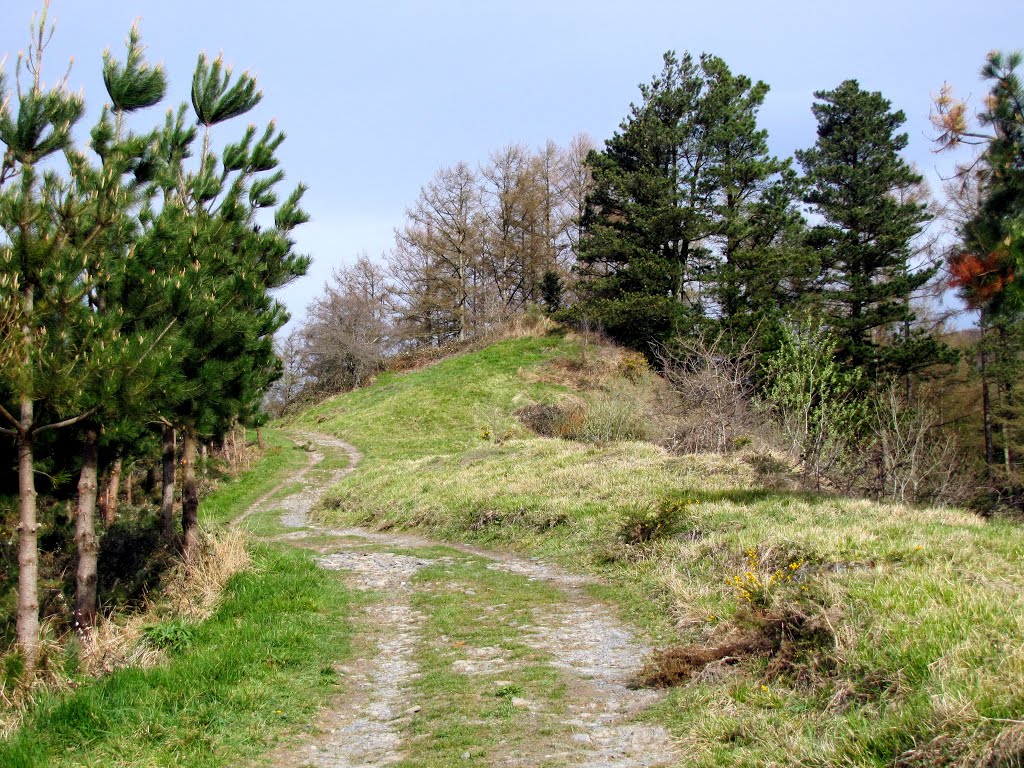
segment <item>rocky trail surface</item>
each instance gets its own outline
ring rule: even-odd
[[[273,513],[277,520],[276,541],[313,550],[321,567],[336,571],[363,595],[361,615],[356,615],[356,659],[338,669],[342,691],[305,733],[268,756],[266,764],[288,768],[375,768],[379,766],[539,766],[645,768],[679,765],[680,757],[664,727],[644,722],[641,713],[658,700],[657,692],[633,690],[628,686],[649,651],[615,616],[610,608],[587,594],[588,577],[571,574],[544,562],[458,544],[441,544],[418,536],[351,528],[334,529],[315,524],[310,515],[325,490],[355,470],[362,456],[351,446],[327,435],[304,434],[293,436],[310,450],[307,468],[255,503],[235,525]],[[347,465],[339,469],[318,469],[319,465],[336,466],[346,457]]]

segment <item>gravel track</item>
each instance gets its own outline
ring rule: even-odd
[[[345,452],[350,463],[325,481],[307,484],[300,491],[272,502],[274,510],[282,510],[281,524],[295,530],[274,538],[302,545],[302,539],[315,535],[320,567],[344,572],[352,585],[386,597],[355,620],[367,647],[365,657],[339,668],[345,692],[325,711],[301,744],[272,754],[272,764],[286,768],[373,768],[395,764],[403,758],[402,729],[419,710],[411,687],[418,674],[414,655],[426,617],[412,607],[415,573],[435,561],[386,551],[438,545],[490,561],[487,567],[548,584],[562,592],[565,601],[534,611],[528,623],[518,627],[523,643],[545,654],[569,681],[568,707],[559,715],[541,712],[535,716],[552,718],[572,736],[558,745],[537,744],[535,751],[497,756],[492,765],[527,766],[543,763],[586,768],[656,768],[678,764],[679,756],[667,731],[659,726],[635,722],[637,715],[660,698],[659,692],[632,690],[629,685],[649,651],[614,615],[609,607],[590,598],[583,589],[592,579],[568,572],[537,559],[529,559],[454,543],[440,543],[420,536],[352,528],[334,529],[312,524],[309,514],[327,489],[355,470],[362,457],[355,448],[333,437],[305,432],[298,436],[311,446],[310,464],[287,484],[300,483],[329,450]],[[265,507],[284,482],[253,505],[235,524]],[[476,668],[471,661],[464,665],[468,675]]]

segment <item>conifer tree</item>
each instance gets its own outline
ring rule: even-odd
[[[91,134],[90,149],[100,160],[94,166],[85,153],[70,153],[74,194],[84,202],[68,219],[72,244],[88,256],[95,277],[88,301],[94,317],[103,318],[118,331],[110,343],[121,353],[109,360],[108,368],[81,396],[93,414],[83,423],[83,452],[78,491],[76,542],[78,553],[74,616],[81,632],[93,626],[97,607],[98,556],[99,544],[95,529],[100,443],[136,438],[144,431],[146,421],[157,416],[154,397],[168,384],[163,378],[171,374],[169,341],[174,322],[160,313],[160,287],[166,275],[140,271],[133,258],[141,232],[138,215],[151,175],[155,133],[138,135],[124,128],[125,115],[155,105],[165,96],[166,80],[163,70],[146,63],[137,27],[128,36],[126,58],[123,65],[108,52],[103,57],[103,77],[111,106],[105,107]],[[91,243],[78,243],[78,231],[89,231],[92,224],[101,217],[105,225]],[[132,338],[137,344],[118,342]]]
[[[100,413],[107,404],[104,398],[138,371],[155,347],[150,334],[124,334],[124,312],[108,301],[106,286],[123,266],[131,236],[132,193],[144,175],[145,140],[113,141],[117,131],[106,110],[91,138],[100,164],[95,168],[72,144],[71,131],[84,112],[83,99],[66,91],[64,79],[48,91],[42,87],[43,50],[49,34],[45,7],[26,57],[19,57],[13,107],[9,107],[5,91],[0,112],[0,139],[7,148],[0,176],[0,226],[6,238],[0,246],[0,313],[11,313],[11,322],[0,336],[0,374],[6,401],[0,405],[0,433],[14,436],[18,445],[20,510],[17,639],[28,670],[33,671],[38,658],[37,533],[35,470],[37,436],[47,431],[86,423],[86,456],[91,462]],[[115,80],[125,88],[120,97],[133,108],[144,106],[162,96],[162,73],[144,67],[136,54]],[[88,559],[95,554],[88,522],[78,539]],[[86,475],[83,491],[94,494]]]
[[[711,59],[703,66],[710,82],[704,118],[714,151],[707,168],[715,181],[714,206],[715,230],[711,238],[713,252],[706,279],[716,318],[714,324],[727,346],[735,349],[749,346],[750,339],[764,353],[778,337],[780,320],[790,306],[801,299],[801,289],[813,273],[813,258],[799,242],[806,224],[797,207],[800,185],[789,159],[781,160],[769,152],[767,131],[758,127],[757,117],[769,89],[764,82],[753,83],[746,76],[733,74],[721,59]]]
[[[692,321],[700,305],[693,293],[697,261],[702,256],[701,241],[714,230],[710,221],[711,191],[709,179],[700,172],[709,150],[698,116],[703,82],[698,65],[688,53],[681,58],[668,51],[661,74],[640,87],[643,102],[631,106],[630,114],[600,152],[591,152],[587,159],[594,182],[583,219],[586,236],[580,244],[581,271],[585,282],[576,312],[598,320],[615,338],[644,350],[652,343],[665,340],[682,325]]]
[[[748,301],[765,299],[766,284],[776,291],[783,277],[771,277],[769,267],[793,262],[769,257],[766,249],[779,246],[786,228],[800,224],[792,205],[793,180],[787,163],[769,155],[765,132],[757,128],[757,114],[769,86],[732,73],[723,60],[706,54],[699,58],[667,52],[662,72],[640,90],[643,98],[600,153],[592,152],[588,158],[595,184],[583,219],[587,234],[580,248],[581,271],[586,279],[582,302],[576,311],[599,321],[617,338],[645,351],[717,313],[726,325],[743,326],[745,333],[757,322],[739,321],[751,312]]]
[[[262,99],[254,79],[245,72],[236,79],[220,58],[210,61],[201,55],[193,77],[192,106],[203,136],[196,169],[186,166],[199,132],[186,122],[187,107],[169,114],[158,142],[158,166],[153,207],[142,216],[148,229],[138,252],[141,263],[173,263],[177,275],[167,286],[169,303],[179,329],[173,358],[183,381],[177,402],[166,410],[167,422],[181,433],[183,474],[182,515],[185,552],[193,552],[197,541],[196,441],[199,436],[214,437],[228,429],[236,420],[251,421],[259,411],[262,394],[281,371],[273,349],[273,334],[288,320],[285,309],[270,293],[306,271],[309,259],[295,252],[292,230],[309,218],[301,208],[302,184],[280,202],[274,189],[283,178],[275,153],[285,136],[271,123],[259,136],[251,124],[238,142],[226,144],[219,158],[211,149],[212,128],[248,112]]]
[[[976,162],[961,168],[961,189],[969,198],[968,213],[960,224],[960,247],[952,250],[947,261],[952,285],[969,307],[978,310],[981,336],[975,349],[982,390],[982,415],[986,463],[990,476],[1021,499],[1019,469],[1024,452],[1024,409],[1019,384],[1024,366],[1024,295],[1020,275],[1024,267],[1024,86],[1017,71],[1024,60],[1024,53],[991,51],[980,73],[990,86],[984,109],[977,117],[981,127],[970,125],[966,104],[954,98],[947,87],[936,102],[937,114],[934,120],[941,133],[937,140],[943,150],[967,143],[982,147]]]
[[[903,194],[922,179],[900,156],[908,141],[907,134],[897,132],[906,119],[902,111],[892,111],[890,102],[879,93],[862,90],[856,80],[847,80],[831,91],[816,91],[817,102],[812,108],[818,123],[817,140],[812,148],[796,152],[808,185],[804,201],[821,221],[810,229],[807,242],[819,259],[821,273],[817,287],[824,315],[838,342],[837,353],[843,363],[866,370],[870,377],[907,374],[949,358],[944,346],[933,337],[922,332],[903,335],[895,332],[916,320],[909,299],[935,274],[935,266],[915,270],[910,262],[913,241],[930,217],[924,206]]]

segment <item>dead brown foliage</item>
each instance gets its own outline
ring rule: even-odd
[[[570,439],[581,431],[586,417],[586,404],[575,398],[563,398],[557,403],[533,403],[517,409],[514,414],[521,423],[533,432],[541,436]]]
[[[739,617],[743,625],[736,628],[728,639],[715,645],[688,644],[671,647],[656,653],[648,661],[635,682],[636,687],[664,688],[687,684],[692,680],[751,659],[760,658],[769,660],[766,672],[771,677],[791,676],[800,679],[833,664],[831,655],[836,643],[830,620],[825,614],[807,613],[794,606],[787,606],[765,614],[750,612]]]

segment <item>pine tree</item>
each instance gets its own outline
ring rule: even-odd
[[[285,137],[271,122],[259,136],[255,126],[249,126],[238,142],[226,144],[220,157],[210,150],[212,129],[249,111],[263,98],[247,72],[235,78],[219,58],[212,61],[200,56],[193,79],[192,106],[203,136],[197,169],[186,166],[199,132],[186,121],[187,107],[169,114],[158,141],[156,183],[153,189],[154,206],[143,215],[147,230],[136,254],[143,265],[173,264],[174,275],[165,282],[170,311],[179,326],[173,355],[183,384],[164,412],[169,427],[175,427],[182,438],[183,472],[182,515],[184,548],[188,554],[196,547],[198,499],[195,472],[198,437],[215,438],[237,423],[257,419],[263,392],[280,374],[280,363],[273,349],[273,334],[287,322],[287,312],[270,293],[305,272],[310,259],[297,253],[290,233],[309,218],[299,205],[305,187],[300,185],[281,202],[274,189],[283,178],[275,153]]]
[[[573,311],[600,322],[616,339],[648,352],[652,343],[664,341],[680,327],[693,321],[698,303],[692,292],[701,241],[711,232],[709,183],[699,172],[709,151],[699,120],[699,100],[703,84],[698,65],[688,53],[681,58],[668,51],[661,73],[641,88],[642,103],[631,106],[630,114],[600,152],[592,151],[587,159],[594,182],[583,219],[586,235],[580,244],[580,267],[585,283],[580,289],[583,298]]]
[[[902,335],[898,331],[916,320],[909,300],[935,274],[935,266],[914,270],[910,263],[913,241],[930,217],[923,204],[905,198],[904,193],[922,179],[900,156],[909,138],[897,130],[906,121],[902,111],[892,111],[890,102],[877,92],[863,91],[855,80],[847,80],[834,90],[816,92],[817,102],[812,108],[818,123],[818,139],[812,148],[795,153],[805,173],[806,201],[813,216],[821,220],[810,229],[807,242],[819,259],[821,272],[817,289],[828,326],[838,339],[837,354],[843,363],[866,371],[870,377],[907,374],[949,358],[944,346],[933,337],[921,332]]]
[[[758,128],[757,117],[769,89],[764,82],[753,83],[744,75],[734,75],[721,60],[709,60],[704,66],[711,83],[708,89],[705,120],[715,152],[708,166],[715,179],[714,215],[717,226],[711,238],[712,258],[707,278],[707,295],[714,302],[715,329],[733,349],[748,347],[770,352],[779,337],[781,318],[801,299],[801,289],[813,272],[814,259],[799,242],[806,224],[796,205],[801,187],[789,160],[778,159],[769,152],[767,130]]]
[[[949,254],[950,285],[958,290],[966,304],[979,312],[980,339],[975,349],[982,394],[982,415],[986,464],[990,475],[1020,500],[1019,465],[1024,454],[1024,407],[1018,385],[1024,368],[1024,288],[1019,277],[1024,267],[1024,87],[1017,71],[1024,59],[1020,52],[1006,54],[996,51],[989,54],[980,74],[990,85],[985,110],[977,116],[983,130],[975,130],[968,122],[966,104],[953,98],[947,87],[936,102],[940,148],[950,148],[966,142],[982,147],[977,162],[960,168],[962,185],[957,192],[965,198],[967,213],[960,226],[961,245]]]
[[[703,54],[699,60],[666,52],[662,72],[640,90],[643,98],[600,153],[592,152],[588,158],[595,184],[583,220],[587,235],[580,247],[581,272],[584,276],[583,300],[575,311],[599,321],[617,338],[646,352],[679,331],[684,333],[704,317],[718,315],[726,326],[741,326],[746,334],[757,321],[740,320],[754,312],[747,302],[763,299],[766,281],[776,291],[783,276],[770,277],[768,248],[779,246],[784,229],[800,222],[792,207],[792,173],[787,174],[788,163],[769,155],[765,132],[757,127],[757,114],[769,86],[732,73],[720,58]],[[775,265],[793,263],[777,258]]]
[[[84,111],[83,99],[68,92],[63,81],[47,91],[42,86],[43,51],[50,31],[44,9],[27,56],[18,59],[15,107],[9,109],[5,91],[0,119],[0,140],[8,147],[0,174],[0,225],[7,239],[0,247],[0,314],[12,315],[0,338],[0,377],[6,397],[0,407],[1,433],[14,436],[18,444],[20,513],[17,642],[31,673],[38,657],[37,530],[35,471],[37,436],[51,430],[85,424],[87,463],[95,458],[92,449],[109,395],[132,378],[155,349],[150,334],[124,334],[124,313],[108,299],[107,286],[125,265],[133,230],[130,212],[143,171],[146,140],[121,136],[105,110],[92,134],[92,147],[100,162],[96,167],[72,145],[72,130]],[[138,55],[131,54],[125,69],[111,68],[111,82],[124,87],[119,97],[133,109],[150,104],[162,95],[162,73],[145,67]],[[95,538],[89,518],[88,499],[96,493],[86,471],[82,486],[86,506],[78,540],[87,560],[95,555]]]

